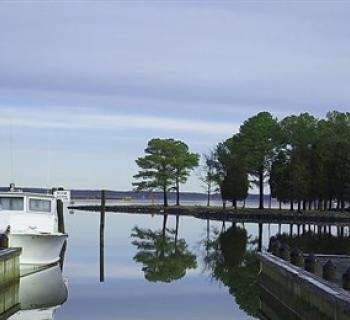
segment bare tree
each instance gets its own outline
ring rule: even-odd
[[[210,206],[211,194],[214,190],[215,191],[214,187],[215,183],[215,178],[216,170],[215,172],[216,155],[215,151],[211,150],[206,154],[203,154],[202,157],[203,163],[201,166],[200,180],[202,181],[207,194],[207,204],[208,208]]]

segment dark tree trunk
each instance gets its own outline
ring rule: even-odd
[[[310,199],[308,205],[308,210],[311,210],[312,208],[312,202]]]
[[[238,200],[234,199],[232,201],[232,205],[236,210],[237,208],[237,201]]]
[[[345,202],[342,198],[341,203],[341,212],[344,212],[345,206]]]
[[[179,189],[180,191],[179,187],[180,189],[179,185],[179,181],[177,179],[176,184],[176,206],[179,206],[180,204],[180,193]]]
[[[290,210],[293,211],[294,209],[294,202],[292,201],[290,201]]]
[[[208,188],[207,195],[207,207],[211,206],[210,205],[210,197],[211,193],[209,189]]]
[[[164,207],[167,207],[168,205],[167,193],[167,189],[165,185],[163,188],[163,195],[164,203]]]
[[[223,204],[223,209],[226,209],[226,201],[224,199]]]
[[[279,201],[279,210],[282,210],[282,203],[283,202]]]
[[[303,211],[306,211],[306,200],[303,200]]]
[[[175,249],[175,256],[177,253],[177,242],[178,238],[179,224],[179,215],[176,215],[176,220],[175,235],[174,243]]]
[[[206,245],[207,257],[209,256],[209,249],[210,233],[210,221],[211,220],[207,219],[207,241]]]
[[[270,192],[269,199],[269,209],[271,209],[272,203],[272,196]]]
[[[298,213],[301,213],[301,202],[299,199],[297,205],[298,203]]]
[[[259,174],[259,209],[264,209],[264,172],[263,168],[261,168]]]
[[[166,213],[163,217],[163,225],[162,234],[164,240],[165,238],[166,229],[167,219],[167,215]]]
[[[262,250],[262,240],[263,228],[263,224],[261,223],[259,223],[259,230],[258,245],[258,251],[261,252]]]
[[[330,196],[328,206],[328,210],[331,211],[332,209],[332,199]]]

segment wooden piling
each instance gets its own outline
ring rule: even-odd
[[[311,273],[316,273],[317,271],[317,262],[318,262],[314,254],[312,253],[311,253],[305,258],[304,262],[305,270]]]
[[[101,193],[101,204],[100,223],[100,282],[104,282],[104,239],[105,219],[105,190],[102,190]]]
[[[58,231],[62,233],[65,233],[64,217],[63,202],[62,200],[58,199],[57,202],[57,208],[58,226]]]
[[[304,261],[303,254],[301,250],[297,248],[293,248],[290,255],[291,259],[291,263],[296,266],[301,267],[305,266],[304,265]]]
[[[322,275],[325,280],[330,281],[335,281],[336,279],[336,267],[332,260],[328,260],[326,264],[323,267],[323,273]]]

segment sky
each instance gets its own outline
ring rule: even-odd
[[[6,185],[12,181],[21,186],[63,186],[67,188],[130,190],[133,175],[137,173],[136,158],[142,156],[148,140],[154,137],[179,139],[185,141],[193,152],[204,153],[236,132],[243,121],[260,111],[269,111],[280,119],[292,113],[308,112],[323,118],[329,110],[348,111],[350,98],[350,1],[130,1],[0,1],[0,180],[0,185]],[[181,189],[187,191],[203,191],[196,171]]]

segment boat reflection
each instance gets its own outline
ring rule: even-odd
[[[67,285],[63,278],[61,269],[59,264],[49,267],[43,269],[32,273],[28,273],[20,278],[19,291],[17,291],[19,306],[19,311],[7,319],[14,320],[37,319],[54,319],[55,311],[67,300],[68,294]]]

